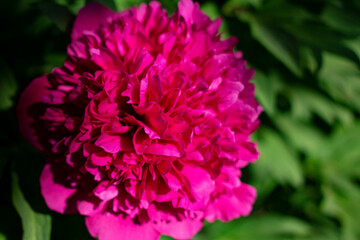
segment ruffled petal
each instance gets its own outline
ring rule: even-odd
[[[194,19],[194,12],[196,12],[198,8],[198,4],[194,4],[194,2],[190,0],[181,0],[178,4],[179,12],[180,16],[182,16],[189,27],[193,23]]]
[[[44,168],[40,177],[41,192],[43,196],[48,207],[53,210],[60,213],[72,213],[76,212],[76,206],[74,201],[70,202],[70,198],[76,193],[77,189],[73,188],[69,188],[65,186],[54,181],[54,175],[51,168],[51,164],[46,164]]]
[[[208,197],[210,193],[214,191],[215,185],[215,183],[213,179],[211,179],[211,175],[205,170],[199,167],[196,167],[186,166],[181,170],[181,174],[187,178],[190,189],[188,190],[190,190],[197,202],[206,199],[206,197]]]
[[[193,238],[196,233],[200,230],[203,224],[202,221],[202,214],[197,213],[193,212],[186,212],[182,209],[176,209],[172,208],[170,204],[163,203],[161,204],[151,204],[148,208],[148,213],[152,223],[155,229],[161,234],[170,236],[176,239],[189,239]]]
[[[96,237],[100,240],[133,240],[137,239],[146,240],[155,240],[159,238],[159,233],[154,229],[150,223],[134,223],[130,217],[126,216],[119,215],[117,216],[109,212],[105,212],[105,213],[93,215],[85,218],[86,225],[92,237]]]
[[[80,10],[75,20],[71,36],[72,40],[76,40],[77,39],[83,35],[84,31],[92,31],[96,29],[101,25],[99,24],[104,24],[116,16],[116,13],[98,3],[89,3],[84,7]]]
[[[228,194],[229,195],[224,194],[220,196],[212,202],[207,209],[205,218],[212,223],[215,219],[219,219],[223,221],[229,221],[233,219],[241,216],[245,216],[249,215],[252,209],[252,206],[255,201],[256,197],[256,190],[252,186],[242,183],[239,187],[235,188],[232,193]]]
[[[199,232],[203,225],[202,220],[196,219],[183,219],[180,221],[172,221],[168,223],[164,221],[159,222],[156,224],[154,224],[154,228],[160,233],[163,235],[167,235],[172,237],[176,239],[192,239],[197,232]]]
[[[17,116],[20,132],[25,139],[40,151],[44,150],[43,146],[40,143],[39,138],[41,133],[34,128],[34,123],[35,121],[41,113],[45,112],[44,106],[40,106],[43,104],[43,96],[50,93],[49,89],[50,85],[47,78],[47,74],[33,80],[30,84],[21,95],[16,110]]]

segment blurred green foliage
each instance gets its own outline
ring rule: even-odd
[[[360,240],[360,119],[360,2],[356,0],[228,0],[224,1],[200,1],[202,9],[213,19],[220,17],[223,19],[221,30],[224,38],[234,34],[239,40],[237,48],[242,51],[250,66],[256,70],[254,80],[257,98],[265,110],[261,117],[261,125],[253,137],[257,141],[261,155],[259,161],[245,169],[243,179],[257,188],[258,198],[251,216],[226,223],[221,222],[207,223],[195,239],[237,239],[255,240],[259,239]],[[79,9],[86,4],[87,0],[55,0],[49,1],[29,0],[0,1],[0,23],[2,31],[0,43],[3,48],[0,59],[0,174],[2,194],[0,200],[0,239],[90,239],[81,216],[64,216],[48,211],[40,194],[38,179],[45,158],[21,140],[16,126],[15,105],[20,93],[32,79],[62,64],[66,56],[66,45],[70,42],[69,33],[73,19]],[[142,3],[142,0],[98,0],[112,9],[119,10]],[[176,0],[162,0],[162,5],[172,13],[176,8]],[[38,237],[27,237],[34,233]]]
[[[51,229],[51,217],[48,215],[36,213],[26,201],[19,187],[18,179],[15,173],[13,173],[12,180],[12,198],[14,206],[19,214],[22,220],[22,225],[24,233],[23,236],[23,240],[46,239],[50,239]]]

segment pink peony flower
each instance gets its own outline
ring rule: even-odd
[[[38,149],[47,154],[47,161],[40,178],[42,195],[50,209],[62,213],[78,213],[85,216],[86,225],[91,235],[101,240],[156,239],[162,234],[179,239],[190,239],[200,230],[205,219],[211,222],[217,219],[225,221],[250,214],[256,195],[254,188],[240,181],[241,169],[258,158],[255,144],[248,137],[258,126],[258,116],[261,110],[254,98],[254,86],[249,82],[254,70],[246,68],[241,52],[232,52],[237,40],[233,38],[221,41],[219,32],[220,19],[212,21],[190,0],[181,0],[178,5],[179,9],[169,18],[158,2],[153,2],[116,13],[96,3],[91,3],[81,9],[75,21],[68,50],[68,56],[63,67],[54,69],[52,73],[35,79],[22,94],[17,109],[20,129],[24,137]]]

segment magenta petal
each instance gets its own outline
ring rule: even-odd
[[[95,146],[96,145],[104,149],[106,152],[111,153],[116,153],[120,151],[120,140],[121,140],[120,136],[114,136],[106,134],[102,134],[95,142]]]
[[[99,213],[103,211],[106,206],[107,202],[105,201],[100,201],[98,198],[94,197],[88,197],[88,199],[84,200],[79,199],[79,200],[76,201],[77,205],[77,209],[80,214],[86,216],[94,215]]]
[[[256,195],[256,190],[252,186],[242,183],[239,187],[235,188],[230,195],[222,195],[218,198],[214,200],[213,204],[210,204],[206,212],[206,220],[212,222],[216,219],[219,219],[223,221],[229,221],[233,219],[241,216],[245,216],[249,215],[252,209],[252,206],[255,201]]]
[[[131,140],[128,136],[112,135],[106,134],[108,133],[103,133],[95,142],[95,144],[105,150],[106,152],[111,153],[116,153],[120,151],[126,150],[130,150],[132,149],[132,145]]]
[[[96,237],[100,240],[138,240],[136,239],[145,240],[155,240],[159,238],[159,233],[153,228],[151,224],[147,223],[141,224],[135,224],[129,216],[124,217],[121,215],[117,216],[108,212],[91,216],[85,218],[86,225],[92,237]]]
[[[75,20],[72,33],[71,36],[72,40],[75,40],[83,35],[84,31],[91,31],[97,29],[101,23],[102,24],[107,23],[110,19],[116,16],[114,12],[109,9],[98,3],[89,3],[84,7],[80,10]]]
[[[162,84],[160,79],[158,76],[154,76],[149,79],[148,88],[148,101],[160,102],[158,101],[160,101],[163,94]]]
[[[77,204],[77,208],[80,214],[87,216],[85,215],[91,215],[96,211],[95,208],[96,210],[95,204],[89,201],[79,201]]]
[[[144,152],[147,153],[159,155],[174,157],[180,157],[180,153],[176,146],[175,146],[172,144],[151,144],[150,146],[146,148]]]
[[[95,188],[94,193],[96,196],[102,200],[106,201],[110,200],[114,198],[118,195],[118,190],[116,186],[112,185],[108,185],[108,183],[109,182],[105,181],[101,183]]]
[[[196,9],[197,5],[195,5],[193,1],[189,0],[181,0],[178,4],[179,12],[182,17],[184,17],[185,22],[190,26],[193,22],[194,20],[194,16],[193,16]]]
[[[117,56],[108,49],[103,47],[98,48],[100,49],[96,49],[94,48],[90,49],[91,59],[100,67],[105,70],[117,69],[121,68],[124,69],[124,67],[122,63],[120,61]]]
[[[43,150],[43,148],[39,142],[39,133],[35,131],[32,125],[37,117],[38,116],[34,117],[30,115],[29,111],[31,107],[35,107],[36,104],[42,104],[43,102],[42,100],[44,95],[48,95],[50,93],[49,89],[50,85],[47,79],[47,74],[33,80],[30,84],[21,95],[16,110],[17,116],[20,132],[24,138],[28,141],[35,147],[39,150]]]
[[[154,105],[146,112],[145,117],[145,122],[151,129],[152,130],[158,134],[158,136],[163,137],[164,134],[168,126],[168,123],[164,117],[163,114],[162,110],[160,106],[156,104],[157,105]]]
[[[67,188],[63,185],[59,184],[54,181],[54,176],[50,164],[46,164],[41,174],[40,178],[41,192],[45,200],[45,201],[49,208],[60,213],[68,213],[69,206],[67,202],[70,197],[76,192],[76,189]]]
[[[176,239],[189,239],[193,238],[196,233],[201,229],[202,225],[202,218],[203,214],[199,212],[184,212],[180,209],[173,209],[170,204],[163,203],[165,204],[153,204],[149,205],[147,211],[153,225],[156,230],[161,234],[170,236]]]
[[[213,179],[211,179],[211,175],[205,170],[199,167],[197,167],[185,166],[181,171],[182,175],[186,177],[190,186],[191,190],[194,195],[195,199],[198,201],[204,200],[205,198],[209,196],[210,193],[214,191],[215,185],[215,183]]]
[[[240,213],[240,216],[245,216],[249,215],[252,209],[252,205],[254,204],[256,197],[256,189],[248,184],[242,183],[239,188],[234,189],[234,194],[242,207],[241,211],[237,211]]]
[[[105,152],[101,151],[97,152],[92,153],[90,158],[93,164],[97,165],[98,166],[104,166],[110,163],[112,159],[111,155]]]
[[[201,220],[195,219],[194,220],[190,219],[183,219],[180,221],[171,221],[168,223],[165,221],[160,221],[155,224],[154,223],[154,228],[161,234],[170,236],[176,239],[189,239],[193,238],[196,233],[200,230],[203,224]]]

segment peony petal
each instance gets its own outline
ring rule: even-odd
[[[163,93],[163,89],[160,77],[156,75],[149,78],[148,91],[147,89],[148,101],[160,102],[159,101],[161,100]]]
[[[138,129],[135,133],[133,137],[133,145],[135,150],[137,154],[141,154],[143,153],[145,148],[151,143],[151,139],[149,137],[145,132],[143,128],[138,128]]]
[[[180,190],[183,186],[183,185],[178,178],[177,176],[176,178],[176,173],[174,171],[170,171],[164,175],[164,178],[168,186],[171,190],[176,191]]]
[[[118,191],[117,187],[113,185],[109,185],[107,181],[103,182],[102,182],[95,188],[94,192],[95,196],[96,196],[102,200],[106,201],[110,200],[114,198],[118,195]]]
[[[134,223],[130,217],[126,216],[119,215],[117,216],[109,212],[105,212],[105,213],[89,216],[85,218],[86,225],[92,237],[96,237],[100,240],[133,240],[137,239],[146,240],[157,240],[159,237],[159,233],[154,229],[150,223],[145,223],[141,224],[137,223]]]
[[[189,27],[190,26],[191,26],[194,20],[194,12],[197,10],[198,6],[197,4],[193,4],[195,3],[191,0],[181,0],[178,4],[179,12],[180,16],[182,16]]]
[[[91,154],[90,158],[93,164],[97,165],[98,166],[104,166],[109,164],[112,160],[112,156],[109,154],[103,151],[99,151]]]
[[[71,196],[75,194],[77,190],[74,188],[69,188],[65,186],[54,181],[54,174],[50,164],[46,164],[41,174],[40,179],[41,192],[45,200],[45,201],[49,208],[60,213],[73,213],[74,206],[70,206],[68,201]],[[75,205],[75,202],[71,203]]]
[[[104,210],[104,209],[106,206],[107,202],[105,201],[101,201],[97,198],[94,196],[91,197],[87,196],[87,199],[83,200],[78,200],[77,202],[77,206],[78,212],[82,215],[87,216],[97,214]]]
[[[186,177],[188,181],[186,184],[189,184],[190,190],[194,196],[196,200],[196,201],[200,201],[209,196],[210,193],[214,191],[215,187],[215,183],[213,179],[211,179],[211,177],[210,173],[203,169],[199,167],[184,166],[181,170],[181,174],[185,176]]]
[[[83,35],[84,31],[92,31],[96,29],[102,24],[108,23],[112,18],[116,17],[116,13],[98,3],[89,3],[84,7],[80,10],[75,20],[73,28],[71,35],[72,40],[75,40]]]
[[[233,219],[241,216],[245,216],[249,215],[252,209],[252,206],[255,201],[256,197],[256,190],[252,186],[242,183],[241,185],[233,190],[233,192],[228,195],[224,194],[214,200],[212,204],[209,205],[206,212],[206,220],[212,222],[216,219],[219,219],[223,221],[229,221]]]
[[[189,239],[193,238],[196,233],[201,229],[202,225],[202,214],[198,214],[194,212],[186,212],[182,209],[176,209],[172,208],[170,204],[163,203],[161,204],[153,204],[149,205],[148,209],[148,214],[152,222],[155,229],[161,234],[170,236],[176,239]]]
[[[201,220],[197,219],[194,220],[190,219],[183,219],[180,221],[172,221],[168,223],[165,222],[167,221],[160,221],[153,225],[156,230],[161,234],[170,236],[176,239],[192,239],[196,233],[200,230],[203,224]]]
[[[30,112],[32,107],[35,110],[41,110],[45,111],[45,107],[40,105],[43,104],[43,96],[50,94],[50,85],[47,78],[47,74],[33,80],[30,84],[21,95],[18,103],[16,111],[20,132],[25,139],[40,151],[44,150],[44,147],[40,144],[38,135],[42,133],[37,131],[33,128],[34,121],[38,119],[38,113],[35,117]]]
[[[145,113],[144,118],[145,119],[144,123],[151,128],[151,130],[155,132],[158,136],[163,137],[168,126],[168,123],[164,117],[164,116],[163,112],[161,108],[158,104],[155,104]],[[148,136],[151,138],[154,136]]]
[[[124,151],[131,150],[133,149],[132,144],[130,137],[126,136],[116,135],[112,135],[105,133],[104,133],[100,135],[100,137],[95,141],[95,145],[96,145],[100,147],[109,153],[117,153],[120,151]]]
[[[94,203],[87,201],[79,201],[77,204],[77,208],[80,214],[83,215],[87,216],[88,215],[92,215],[95,211],[96,213],[96,208]]]
[[[209,25],[207,28],[207,32],[211,35],[216,35],[221,25],[221,18],[218,18],[210,24]]]
[[[179,151],[177,147],[175,145],[168,143],[163,144],[157,143],[159,144],[152,144],[148,147],[145,149],[144,153],[148,153],[150,154],[167,156],[174,157],[179,157],[181,156]]]
[[[108,49],[103,47],[101,47],[97,49],[95,48],[91,48],[90,51],[91,59],[100,67],[105,70],[118,69],[125,69],[124,65],[123,64],[117,56]]]

